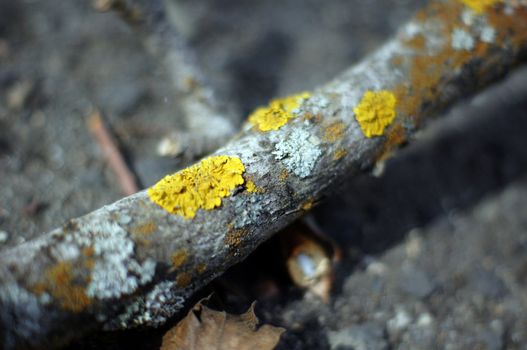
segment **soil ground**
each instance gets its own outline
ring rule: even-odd
[[[202,293],[214,291],[227,311],[240,312],[258,298],[257,313],[263,321],[287,328],[278,348],[284,349],[527,349],[527,98],[527,69],[520,67],[500,83],[460,103],[438,120],[432,121],[416,140],[386,163],[380,176],[365,175],[344,180],[341,188],[313,211],[312,217],[343,249],[343,259],[336,268],[334,288],[329,305],[301,291],[284,277],[284,262],[278,253],[279,235]],[[177,161],[156,157],[155,146],[167,129],[182,128],[181,116],[162,67],[146,53],[139,39],[116,15],[95,13],[88,1],[31,0],[0,1],[0,251],[53,228],[69,218],[79,216],[122,197],[118,187],[86,125],[86,117],[95,106],[102,111],[144,188],[179,166]],[[301,0],[217,1],[173,1],[179,24],[221,95],[238,104],[241,116],[273,97],[316,87],[368,53],[389,37],[424,1]],[[70,346],[76,349],[117,349],[139,344],[145,349],[158,349],[163,329],[97,334]],[[271,281],[278,291],[270,294],[262,292],[261,281]]]

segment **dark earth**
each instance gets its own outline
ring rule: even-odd
[[[337,267],[330,302],[326,304],[295,286],[287,277],[279,247],[280,233],[195,298],[213,293],[217,307],[240,314],[257,298],[256,313],[263,322],[287,328],[277,348],[283,349],[527,349],[527,111],[527,68],[519,67],[500,82],[475,96],[468,97],[433,121],[406,146],[372,174],[347,179],[310,214],[327,235],[334,238],[344,255]],[[120,188],[87,128],[86,117],[94,107],[100,109],[143,188],[180,167],[180,161],[160,158],[156,153],[157,141],[169,130],[183,127],[182,117],[163,68],[145,50],[139,38],[113,13],[97,13],[88,1],[32,0],[0,0],[0,251],[120,198]],[[312,88],[328,80],[387,40],[425,1],[337,0],[210,0],[204,1],[172,0],[179,27],[197,53],[205,70],[221,97],[234,102],[240,110],[238,123],[255,107],[273,97]],[[164,329],[94,334],[71,345],[71,349],[159,348]]]

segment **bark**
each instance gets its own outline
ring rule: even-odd
[[[273,102],[270,108],[253,115],[232,140],[213,154],[241,162],[242,166],[220,168],[217,173],[204,174],[222,186],[227,184],[233,187],[217,206],[212,205],[205,209],[169,212],[154,202],[148,191],[143,191],[69,222],[37,239],[3,251],[0,257],[0,343],[4,348],[43,347],[59,344],[97,328],[109,329],[159,325],[180,312],[189,296],[234,264],[242,260],[262,242],[310,209],[332,187],[356,173],[370,169],[375,162],[386,157],[393,148],[412,139],[412,135],[422,124],[423,118],[436,115],[446,106],[504,75],[512,66],[526,58],[527,40],[527,5],[519,1],[499,2],[482,10],[469,8],[459,1],[440,1],[433,3],[402,28],[398,35],[360,63],[310,94]]]

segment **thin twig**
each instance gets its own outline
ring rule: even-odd
[[[106,127],[98,110],[94,110],[88,117],[87,121],[90,133],[91,133],[101,148],[107,163],[115,175],[124,195],[128,196],[138,192],[139,188],[134,175],[127,165],[116,143]]]
[[[173,83],[178,101],[186,121],[187,131],[180,130],[169,133],[160,143],[158,150],[161,155],[170,156],[183,156],[188,159],[194,159],[199,156],[213,151],[225,143],[236,131],[233,122],[235,113],[232,104],[219,101],[216,93],[206,78],[197,56],[188,46],[185,40],[168,17],[164,2],[160,0],[97,0],[94,5],[101,10],[114,10],[133,27],[142,38],[150,52],[165,66]]]

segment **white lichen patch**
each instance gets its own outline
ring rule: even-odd
[[[9,236],[7,232],[5,231],[1,231],[0,229],[0,244],[4,243],[8,240]]]
[[[486,27],[481,28],[480,33],[480,40],[486,43],[490,43],[494,42],[496,35],[496,30],[493,28],[489,26],[484,26]]]
[[[431,53],[433,53],[443,49],[445,42],[444,36],[442,35],[444,28],[438,23],[434,21],[421,22],[411,21],[403,27],[400,33],[401,39],[405,42],[409,42],[414,39],[423,38],[427,50]],[[405,56],[409,54],[407,45],[403,45],[407,50],[395,47],[398,55]]]
[[[118,316],[116,323],[112,323],[105,328],[109,329],[122,328],[129,328],[132,326],[145,326],[156,327],[161,325],[183,308],[185,299],[176,293],[178,289],[175,282],[171,281],[163,281],[158,284],[144,297],[140,297],[127,307],[124,313]]]
[[[475,39],[470,33],[463,29],[455,28],[452,33],[451,38],[451,44],[453,49],[458,50],[462,50],[471,51],[475,46]]]
[[[474,22],[478,17],[473,10],[467,8],[463,10],[461,14],[461,18],[464,24],[468,26],[472,26]]]
[[[309,176],[322,152],[319,146],[321,141],[314,135],[303,128],[298,128],[298,127],[291,130],[287,136],[276,144],[273,152],[272,153],[275,157],[276,160],[280,160],[286,167],[288,170],[301,178],[305,178]]]
[[[308,112],[314,115],[321,113],[323,114],[330,105],[330,101],[324,96],[320,94],[315,94],[309,98],[300,108],[294,111],[301,115]]]
[[[465,25],[470,28],[470,32],[474,35],[472,36],[486,43],[491,43],[495,41],[496,34],[496,30],[491,26],[489,24],[486,16],[477,16],[472,10],[466,9],[462,14],[462,20]]]
[[[79,247],[76,243],[72,242],[70,236],[68,236],[67,241],[59,244],[55,246],[51,247],[51,252],[54,257],[59,261],[69,261],[77,259],[80,255],[80,251]]]
[[[102,223],[101,227],[97,227],[97,234],[93,236],[92,245],[95,256],[98,257],[92,272],[90,281],[86,292],[88,296],[100,299],[118,297],[123,294],[129,294],[135,291],[139,285],[147,284],[153,276],[155,271],[155,262],[150,259],[145,260],[142,264],[133,259],[134,247],[134,243],[128,236],[126,231],[116,224],[108,223]]]
[[[51,252],[57,261],[72,261],[79,258],[84,247],[93,249],[93,258],[95,263],[91,272],[86,292],[87,297],[100,299],[115,298],[125,294],[132,294],[139,286],[150,282],[155,272],[155,261],[148,259],[142,262],[137,261],[134,257],[135,244],[126,231],[118,224],[110,221],[101,219],[100,221],[85,223],[80,226],[78,231],[65,235],[62,242],[58,243]]]

